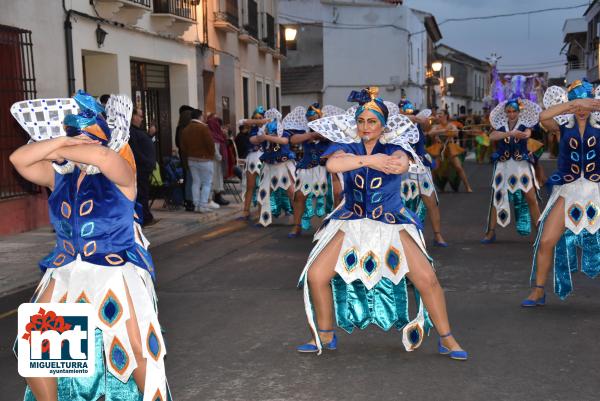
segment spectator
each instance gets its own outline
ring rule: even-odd
[[[193,110],[191,113],[192,120],[186,127],[182,129],[180,141],[181,145],[180,149],[183,164],[187,166],[191,174],[192,180],[191,188],[193,203],[196,211],[202,213],[208,212],[214,209],[218,209],[219,205],[210,200],[210,196],[213,176],[215,153],[215,144],[212,138],[211,132],[207,125],[200,120],[201,114],[201,110]]]
[[[207,116],[207,123],[211,133],[215,146],[215,158],[214,160],[215,166],[213,174],[213,200],[218,204],[224,206],[230,203],[223,197],[224,189],[224,170],[228,164],[227,139],[226,131],[222,126],[222,122],[215,113],[212,113]]]
[[[129,144],[133,152],[137,169],[137,202],[142,206],[142,216],[143,226],[151,225],[157,222],[154,218],[149,207],[150,177],[156,165],[156,155],[155,146],[152,138],[156,132],[156,127],[151,125],[148,132],[143,128],[144,115],[142,109],[136,108],[133,113],[131,122]]]
[[[238,158],[243,159],[247,157],[249,150],[250,128],[245,125],[239,125],[239,131],[234,141],[237,149]]]
[[[193,109],[192,107],[185,105],[180,107],[180,111],[178,124],[176,128],[175,141],[177,147],[179,151],[179,156],[180,160],[183,160],[181,149],[181,141],[180,139],[182,130],[190,123]],[[186,211],[194,211],[195,209],[193,202],[191,190],[191,185],[192,181],[191,174],[187,168],[187,166],[184,166],[184,205]],[[199,111],[201,116],[202,111]]]

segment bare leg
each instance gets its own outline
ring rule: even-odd
[[[425,204],[427,208],[427,210],[432,227],[434,234],[434,238],[436,242],[446,243],[441,233],[441,219],[439,207],[436,201],[434,193],[429,196],[421,195],[421,198]]]
[[[545,221],[538,247],[536,263],[537,267],[535,281],[536,285],[540,286],[544,286],[549,272],[553,264],[554,247],[565,231],[564,218],[564,199],[560,196]],[[544,292],[544,288],[533,288],[530,293],[527,299],[536,300],[543,296]]]
[[[129,293],[129,290],[126,286],[127,299],[130,312],[130,318],[126,321],[126,326],[130,343],[132,348],[137,365],[136,369],[133,372],[133,377],[140,392],[144,393],[146,373],[146,360],[143,356],[142,349],[141,334],[137,322],[134,306]]]
[[[56,378],[48,377],[35,378],[31,377],[25,379],[37,401],[56,401],[58,397],[57,392],[57,383]],[[52,279],[46,289],[36,301],[36,303],[47,303],[51,302],[52,293],[54,289],[55,281]]]
[[[244,201],[244,207],[243,212],[244,216],[250,216],[250,209],[254,190],[256,184],[257,174],[255,173],[246,172],[246,189]]]
[[[301,222],[303,214],[304,214],[307,196],[304,195],[301,191],[297,191],[294,196],[293,200],[294,222],[294,226],[290,234],[298,234],[302,231],[301,226]]]
[[[439,335],[444,335],[451,332],[447,313],[444,292],[438,281],[434,271],[430,263],[421,250],[411,237],[406,231],[402,230],[400,234],[401,239],[408,265],[410,270],[407,275],[408,278],[418,290],[428,311],[432,321]],[[441,339],[443,345],[452,350],[461,350],[460,346],[456,341],[454,337],[450,336]]]
[[[470,185],[467,177],[459,158],[456,156],[452,157],[451,157],[450,161],[456,170],[465,187],[467,192],[473,192],[473,191]]]
[[[335,275],[335,267],[343,241],[344,235],[340,230],[333,238],[325,248],[321,252],[307,272],[309,289],[317,323],[317,328],[321,330],[329,330],[333,329],[334,323],[333,298],[331,286],[331,280]],[[334,333],[318,333],[323,343],[327,343],[331,341]],[[315,343],[313,338],[311,344]]]
[[[546,182],[546,177],[545,172],[543,166],[539,161],[538,163],[536,163],[534,167],[535,171],[536,178],[538,182],[538,183],[542,183]]]
[[[490,209],[490,213],[488,223],[488,228],[486,233],[484,239],[491,240],[495,233],[495,229],[497,225],[497,215],[496,217],[497,212],[495,206],[492,205]]]
[[[536,190],[532,187],[529,191],[525,193],[525,197],[528,204],[531,218],[534,225],[536,227],[540,217],[540,210],[537,199]]]

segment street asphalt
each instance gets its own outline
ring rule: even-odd
[[[288,240],[288,221],[282,218],[269,228],[255,228],[239,222],[232,222],[154,248],[153,255],[158,271],[159,318],[164,326],[168,352],[166,362],[169,383],[176,401],[221,401],[482,400],[533,400],[590,401],[600,399],[600,281],[594,281],[580,274],[575,275],[573,294],[564,302],[549,293],[546,307],[523,309],[518,306],[528,292],[533,237],[519,237],[513,226],[499,230],[497,244],[481,245],[489,202],[491,166],[467,163],[467,172],[475,189],[474,193],[441,193],[440,197],[444,234],[451,247],[444,249],[431,247],[431,228],[427,226],[426,237],[441,282],[446,292],[453,333],[471,356],[467,362],[453,361],[436,353],[437,336],[433,331],[417,351],[408,353],[403,350],[400,332],[384,332],[375,326],[349,335],[338,330],[339,349],[321,356],[296,354],[295,347],[309,338],[301,292],[295,286],[311,247],[311,235]],[[24,380],[18,376],[16,360],[10,352],[16,331],[15,314],[0,318],[0,365],[1,401],[22,399]],[[29,297],[31,290],[0,299],[0,313],[13,309]]]

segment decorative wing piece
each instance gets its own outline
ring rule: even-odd
[[[292,130],[307,131],[308,129],[307,121],[306,116],[306,108],[302,106],[298,106],[291,111],[285,118],[283,118],[282,124],[284,130]]]
[[[490,113],[490,123],[495,130],[499,129],[507,125],[507,118],[504,110],[506,103],[506,101],[498,103]]]
[[[321,109],[323,117],[327,117],[344,114],[345,110],[339,107],[331,105],[326,105]]]
[[[277,125],[277,134],[280,138],[282,135],[284,130],[283,126],[281,122],[282,116],[280,112],[276,109],[273,108],[266,111],[265,115],[265,119],[268,119],[276,121]],[[260,128],[258,133],[256,134],[259,135],[264,135],[265,133],[265,128],[266,128],[268,124],[265,124]]]
[[[56,98],[54,99],[36,99],[17,102],[12,105],[10,111],[13,116],[21,126],[29,135],[33,141],[38,141],[50,139],[66,135],[63,124],[65,116],[71,114],[78,114],[79,108],[74,100],[70,98]]]
[[[309,128],[320,134],[333,142],[348,144],[361,142],[357,133],[357,129],[354,115],[352,115],[345,113],[344,114],[321,118],[308,123]]]
[[[418,167],[423,167],[421,160],[416,153],[411,145],[417,143],[420,135],[418,128],[407,116],[400,114],[396,114],[390,116],[381,141],[383,143],[389,143],[400,146],[408,153],[409,153],[417,166]]]
[[[415,116],[418,118],[429,118],[432,114],[432,110],[430,109],[423,109]]]
[[[550,86],[546,91],[543,98],[543,103],[546,108],[556,105],[568,102],[568,95],[565,89],[561,87],[557,86]],[[574,123],[574,114],[565,114],[554,117],[554,120],[560,125],[562,125]]]

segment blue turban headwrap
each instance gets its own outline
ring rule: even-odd
[[[572,83],[567,89],[568,93],[568,100],[570,101],[578,99],[594,98],[593,91],[594,89],[592,84],[585,78],[581,80],[577,80]]]
[[[403,112],[407,114],[413,114],[415,110],[415,108],[411,101],[405,98],[403,98],[400,102],[398,106],[402,111]]]
[[[253,114],[253,118],[259,115],[262,117],[264,117],[265,113],[265,110],[263,106],[259,106],[254,110]]]
[[[70,114],[65,117],[64,122],[66,129],[67,136],[73,137],[83,134],[95,140],[99,140],[103,145],[107,145],[110,139],[110,135],[111,131],[106,122],[100,115],[106,110],[99,104],[95,98],[80,89],[73,98],[79,107],[80,110],[78,114]]]
[[[518,112],[520,111],[522,106],[522,102],[520,98],[518,97],[512,97],[514,98],[509,99],[505,105],[505,109],[509,108],[513,108],[514,110]]]
[[[382,99],[377,97],[379,90],[375,87],[369,87],[359,92],[357,91],[352,91],[347,100],[350,102],[358,102],[360,106],[358,108],[355,114],[355,120],[365,111],[368,110],[375,114],[385,128],[389,113],[389,112]]]
[[[307,111],[306,114],[306,118],[308,118],[312,117],[316,115],[320,117],[322,116],[320,105],[318,102],[316,102],[309,106]]]
[[[277,121],[275,120],[273,120],[266,124],[265,131],[268,133],[277,133]]]

